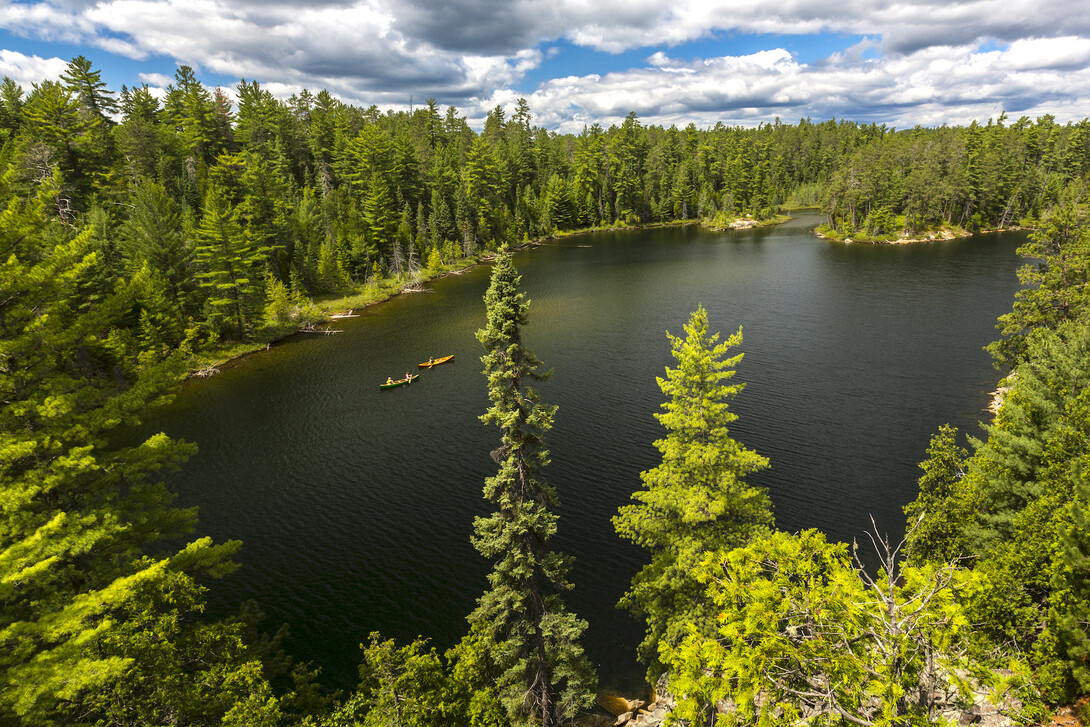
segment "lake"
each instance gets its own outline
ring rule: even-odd
[[[698,303],[707,307],[711,329],[727,334],[744,327],[738,377],[747,387],[734,401],[732,436],[771,459],[771,467],[750,480],[769,489],[780,529],[821,528],[834,540],[861,537],[874,517],[880,530],[898,538],[904,533],[903,505],[912,500],[930,435],[946,422],[976,433],[998,376],[982,347],[997,336],[994,319],[1011,307],[1023,233],[986,234],[960,240],[892,246],[843,245],[815,238],[812,214],[773,229],[718,232],[689,227],[584,234],[520,252],[514,257],[532,307],[523,340],[555,373],[540,389],[543,401],[560,405],[548,440],[552,462],[543,474],[562,500],[556,547],[575,556],[569,607],[591,624],[584,641],[605,686],[636,692],[644,672],[633,656],[643,626],[614,606],[645,559],[643,552],[614,536],[610,519],[640,485],[639,474],[659,461],[652,442],[664,433],[653,416],[664,400],[655,380],[672,361],[665,330],[678,334]],[[353,686],[360,645],[372,630],[405,641],[423,634],[444,650],[460,637],[490,567],[470,545],[473,518],[490,510],[481,493],[499,432],[478,422],[488,404],[475,330],[483,326],[487,265],[431,282],[430,292],[402,295],[333,324],[344,332],[331,336],[297,336],[224,368],[218,376],[183,384],[174,403],[146,416],[146,428],[198,443],[200,452],[168,482],[181,504],[200,506],[200,535],[243,540],[239,572],[213,586],[212,613],[232,613],[242,599],[254,598],[269,615],[269,625],[291,624],[290,653],[321,665],[329,685]],[[456,358],[406,387],[380,391],[378,384],[415,370],[418,362],[450,353]]]

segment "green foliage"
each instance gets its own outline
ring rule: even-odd
[[[475,627],[456,647],[448,652],[444,662],[422,637],[401,648],[392,640],[383,640],[378,633],[372,633],[368,644],[361,645],[365,653],[360,668],[360,684],[352,695],[320,720],[321,727],[445,727],[450,724],[468,727],[511,727],[506,712],[489,677],[491,667],[483,628]]]
[[[1056,332],[1044,328],[1037,334],[1024,362],[1014,372],[1012,384],[997,418],[970,461],[971,484],[980,493],[975,554],[981,559],[978,567],[996,586],[973,606],[982,614],[980,634],[994,644],[1014,644],[1025,653],[1039,675],[1039,688],[1049,701],[1069,698],[1075,691],[1080,665],[1077,624],[1088,603],[1085,591],[1077,584],[1079,535],[1072,533],[1076,518],[1081,516],[1080,485],[1087,462],[1085,442],[1090,434],[1090,391],[1086,386],[1090,356],[1090,327],[1081,322],[1063,324]]]
[[[919,465],[924,472],[919,481],[919,494],[916,500],[904,507],[908,519],[910,531],[907,539],[909,560],[915,564],[926,562],[948,562],[967,555],[970,551],[968,535],[974,524],[977,511],[972,489],[961,484],[967,470],[968,451],[956,444],[958,429],[944,424],[932,438],[927,453],[929,458]]]
[[[1014,367],[1025,358],[1034,338],[1042,330],[1055,329],[1066,321],[1085,320],[1090,306],[1090,223],[1086,209],[1072,189],[1062,201],[1042,218],[1040,226],[1032,233],[1030,242],[1019,248],[1018,254],[1033,261],[1019,269],[1019,280],[1024,286],[1016,295],[1012,312],[1000,316],[997,326],[1005,337],[987,347],[999,366]]]
[[[593,703],[596,678],[578,640],[587,624],[566,610],[560,594],[571,586],[565,578],[571,559],[546,547],[556,530],[555,493],[541,478],[540,471],[549,459],[542,435],[551,427],[555,406],[543,405],[528,383],[545,377],[537,372],[540,362],[521,342],[521,329],[528,321],[528,303],[518,288],[520,279],[508,252],[501,248],[485,298],[488,324],[476,333],[486,352],[483,358],[491,406],[481,421],[501,427],[501,445],[492,453],[500,470],[486,481],[484,496],[498,507],[491,516],[475,519],[473,545],[495,564],[486,590],[469,619],[481,641],[495,688],[513,724],[539,723],[547,727],[572,718],[577,712]]]
[[[98,689],[134,703],[149,684],[122,675],[153,668],[124,647],[140,640],[135,631],[103,651],[118,614],[139,614],[148,629],[168,629],[172,604],[164,586],[180,566],[142,559],[145,545],[189,531],[194,513],[174,510],[154,473],[183,459],[191,447],[162,437],[119,451],[103,449],[108,433],[157,399],[196,346],[283,334],[319,316],[308,295],[362,293],[425,266],[432,272],[515,240],[528,240],[561,229],[692,219],[766,218],[786,201],[823,203],[830,228],[845,234],[895,235],[946,226],[991,228],[1041,218],[1014,311],[999,322],[1007,338],[991,348],[1001,366],[1034,361],[1080,373],[1078,329],[1086,319],[1087,225],[1080,180],[1090,169],[1089,122],[1059,125],[1051,118],[902,131],[844,121],[682,130],[642,124],[634,113],[608,130],[594,124],[577,137],[536,129],[524,99],[511,114],[497,107],[477,134],[452,106],[443,114],[433,101],[411,113],[351,107],[324,91],[278,100],[255,82],[239,82],[237,114],[223,91],[202,85],[192,67],[180,66],[161,103],[144,86],[114,94],[82,55],[60,75],[25,92],[10,78],[0,83],[0,146],[6,171],[0,186],[2,261],[3,527],[0,537],[2,635],[19,646],[0,649],[0,702],[38,721]],[[1049,695],[1072,688],[1086,616],[1080,579],[1078,437],[1087,430],[1076,402],[1081,385],[1040,365],[1033,370],[969,461],[942,431],[933,445],[912,515],[924,517],[911,548],[919,562],[969,551],[995,592],[968,605],[981,620],[979,649],[1017,643],[1047,678]],[[500,471],[487,485],[500,513],[481,523],[476,542],[499,568],[478,608],[476,691],[464,698],[479,725],[493,724],[501,701],[522,719],[549,696],[544,691],[522,704],[516,685],[536,674],[550,674],[567,708],[583,703],[590,682],[577,643],[584,624],[554,604],[565,587],[563,556],[513,547],[520,526],[547,539],[555,530],[553,493],[538,477],[553,410],[519,387],[535,377],[536,363],[519,341],[490,335],[494,421],[504,430]],[[728,437],[724,407],[704,423],[682,407],[683,390],[699,380],[697,368],[668,379],[663,465],[643,474],[646,489],[616,518],[619,533],[649,549],[652,562],[636,579],[624,603],[650,620],[643,655],[652,660],[659,637],[676,640],[686,622],[714,625],[692,572],[706,550],[740,544],[772,522],[766,494],[744,485],[744,476],[765,462]],[[164,666],[170,684],[221,677],[228,695],[253,686],[254,699],[238,697],[228,721],[262,723],[277,711],[228,630],[197,633],[200,594],[191,589],[176,608],[193,655],[223,647],[238,678]],[[555,660],[524,660],[534,639],[555,645]],[[713,366],[703,396],[735,391]],[[526,312],[514,298],[501,317],[517,329]],[[526,596],[527,573],[537,573],[543,591]],[[212,547],[203,569],[226,555]],[[10,681],[20,668],[39,681]],[[208,716],[228,702],[207,699]]]
[[[1073,654],[1079,654],[1078,613],[1086,608],[1087,596],[1071,578],[1080,569],[1077,521],[1081,516],[1080,493],[1086,432],[1090,431],[1090,417],[1086,405],[1090,329],[1085,318],[1084,291],[1088,258],[1086,216],[1073,192],[1064,197],[1020,253],[1038,260],[1020,270],[1020,279],[1034,286],[1019,292],[1012,312],[999,320],[1009,338],[991,347],[998,359],[1017,366],[1007,380],[1009,387],[994,423],[985,427],[988,439],[977,443],[963,487],[977,502],[976,523],[965,531],[972,537],[972,554],[980,558],[978,569],[992,581],[994,597],[973,603],[982,620],[981,634],[988,644],[1012,644],[1029,653],[1044,683],[1041,690],[1051,699],[1070,693],[1080,657],[1065,657],[1057,629],[1065,634]]]
[[[266,250],[254,244],[239,224],[237,211],[228,200],[224,191],[212,185],[205,198],[205,210],[200,226],[195,231],[197,242],[195,256],[202,270],[196,275],[206,293],[207,316],[217,331],[233,327],[236,338],[241,340],[249,334],[261,291],[258,279]]]
[[[408,646],[398,648],[393,640],[382,641],[379,633],[371,633],[369,645],[364,647],[364,659],[360,667],[360,684],[358,689],[346,703],[337,709],[322,723],[326,727],[374,727],[389,725],[401,727],[439,727],[451,723],[455,706],[447,701],[447,678],[442,664],[434,649],[427,648],[425,640],[418,639]]]
[[[71,60],[61,78],[76,95],[85,114],[95,126],[113,124],[110,115],[120,110],[117,102],[113,97],[115,93],[109,90],[101,79],[101,72],[93,70],[89,60],[81,55]]]
[[[194,619],[203,608],[204,589],[183,573],[166,571],[162,577],[145,583],[133,602],[115,615],[116,623],[104,636],[98,648],[105,654],[116,654],[130,660],[127,670],[102,688],[82,694],[73,712],[99,714],[106,724],[120,725],[157,723],[170,718],[181,724],[226,724],[276,726],[281,717],[278,701],[263,674],[262,665],[243,640],[244,623],[234,620],[204,624]]]
[[[195,262],[193,245],[186,235],[180,211],[163,186],[148,180],[135,189],[132,199],[133,211],[121,227],[122,252],[128,271],[132,272],[147,266],[155,283],[166,297],[177,314],[193,313],[194,266]]]
[[[719,333],[708,335],[707,312],[701,305],[684,326],[685,338],[667,334],[677,366],[656,381],[668,399],[656,417],[667,430],[667,436],[654,443],[662,455],[662,463],[640,475],[645,487],[631,496],[637,503],[622,507],[613,521],[619,535],[651,551],[651,562],[634,578],[632,587],[620,604],[648,620],[648,631],[639,653],[649,663],[652,676],[662,669],[655,655],[661,641],[678,642],[691,624],[709,629],[713,622],[710,606],[692,572],[709,551],[739,546],[772,524],[771,504],[765,491],[745,484],[746,475],[768,466],[768,460],[731,438],[728,425],[737,418],[727,404],[745,385],[728,383],[743,354],[725,358],[729,349],[742,343],[741,330],[719,344]]]
[[[693,628],[681,645],[662,644],[664,657],[671,669],[670,688],[680,701],[676,716],[693,724],[706,724],[723,699],[730,706],[718,724],[791,724],[842,725],[944,724],[935,704],[950,690],[960,691],[967,704],[970,677],[978,684],[998,683],[993,675],[965,660],[960,636],[969,625],[954,593],[980,588],[971,574],[948,566],[898,567],[896,549],[879,539],[879,554],[884,566],[875,579],[851,561],[846,544],[828,544],[820,533],[812,530],[793,535],[779,532],[760,537],[743,547],[710,555],[696,571],[718,613],[713,636]]]
[[[500,698],[494,678],[495,668],[489,653],[490,635],[490,624],[479,622],[472,625],[470,630],[446,656],[450,665],[451,686],[456,690],[465,711],[465,722],[472,727],[510,727],[508,712]]]
[[[276,327],[289,321],[292,313],[292,298],[289,288],[281,282],[270,275],[266,281],[266,295],[265,318],[266,325]]]
[[[964,555],[986,587],[962,596],[963,606],[975,625],[970,638],[973,653],[984,659],[1009,654],[1026,661],[1034,672],[1034,689],[1048,703],[1069,699],[1085,687],[1086,622],[1090,599],[1085,587],[1085,470],[1088,463],[1085,443],[1090,434],[1090,326],[1081,321],[1060,321],[1055,329],[1045,325],[1026,338],[1022,361],[1007,379],[1009,387],[994,422],[985,426],[986,440],[971,440],[975,450],[968,458],[954,443],[952,430],[944,429],[933,439],[918,500],[908,508],[911,528],[919,520],[918,532],[909,536],[914,562]]]
[[[1063,576],[1067,599],[1062,605],[1058,623],[1068,660],[1072,665],[1072,675],[1082,692],[1090,692],[1090,478],[1087,474],[1085,456],[1079,464],[1078,479],[1075,485],[1073,497],[1069,507],[1071,524],[1063,534]]]
[[[1070,441],[1070,430],[1083,431],[1089,423],[1073,418],[1069,406],[1086,390],[1090,369],[1090,327],[1084,323],[1067,323],[1057,330],[1042,329],[1037,336],[1028,360],[1016,368],[1010,379],[1012,383],[994,423],[984,427],[988,437],[978,448],[970,465],[974,483],[980,491],[984,542],[1010,535],[1016,526],[1015,519],[1039,498],[1050,496],[1050,485],[1057,484],[1054,474],[1068,466],[1067,457],[1077,453],[1077,444]],[[1057,495],[1062,503],[1070,496],[1071,484],[1067,481]]]
[[[0,216],[0,244],[8,254],[0,268],[0,393],[6,405],[0,411],[0,684],[0,722],[42,726],[59,723],[154,724],[173,713],[186,723],[273,724],[279,714],[276,700],[232,624],[199,624],[204,589],[193,579],[200,574],[217,577],[234,568],[228,559],[239,545],[197,540],[172,556],[150,555],[164,538],[181,538],[193,528],[195,512],[170,507],[171,495],[156,478],[162,470],[178,466],[195,448],[159,433],[134,446],[118,446],[110,436],[121,425],[134,425],[142,408],[161,400],[182,369],[179,354],[139,362],[119,354],[116,332],[139,298],[141,280],[122,281],[89,299],[87,290],[99,287],[103,267],[89,229],[72,235],[44,213],[57,191],[56,180],[30,199],[11,196]],[[12,173],[2,178],[5,193]]]

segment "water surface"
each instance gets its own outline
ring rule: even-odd
[[[606,685],[636,690],[642,673],[633,656],[643,628],[614,605],[645,560],[642,551],[616,538],[609,519],[639,485],[639,472],[658,463],[652,442],[663,434],[653,415],[664,399],[654,380],[671,362],[665,330],[677,334],[698,303],[707,307],[712,330],[745,331],[738,376],[748,387],[734,402],[734,436],[771,459],[772,467],[752,479],[770,490],[779,528],[818,527],[837,540],[861,536],[873,516],[881,529],[899,538],[929,437],[944,422],[975,431],[997,377],[982,347],[995,337],[994,320],[1011,306],[1021,233],[898,246],[843,245],[816,239],[809,231],[816,219],[804,218],[773,229],[717,233],[689,228],[587,234],[517,254],[515,260],[532,303],[524,340],[555,372],[540,393],[560,407],[548,439],[553,459],[545,474],[561,497],[559,548],[576,556],[569,606],[591,624],[585,643]],[[214,586],[213,610],[230,613],[242,599],[255,598],[273,621],[292,625],[291,653],[320,664],[329,683],[352,686],[361,643],[373,629],[405,641],[422,634],[444,649],[458,640],[490,567],[469,544],[473,518],[489,511],[480,493],[499,434],[477,420],[488,406],[474,331],[484,325],[483,295],[490,271],[483,267],[433,282],[430,293],[403,295],[335,324],[343,334],[296,337],[228,368],[216,377],[183,385],[176,402],[148,417],[148,428],[197,442],[201,451],[169,483],[183,505],[200,505],[200,534],[244,540],[240,572]],[[406,387],[380,391],[378,384],[414,369],[419,360],[454,353],[456,358]]]

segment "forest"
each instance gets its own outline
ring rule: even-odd
[[[663,395],[661,458],[613,521],[618,535],[646,549],[649,560],[620,604],[648,625],[640,653],[652,681],[666,674],[678,724],[941,724],[955,722],[981,700],[1019,723],[1034,723],[1090,691],[1090,370],[1090,121],[1060,125],[1051,117],[900,130],[839,120],[706,129],[644,126],[634,112],[620,125],[565,136],[534,126],[527,102],[491,112],[480,132],[432,100],[408,113],[350,107],[324,91],[279,100],[255,82],[239,81],[233,95],[206,87],[183,65],[161,99],[146,86],[111,91],[82,55],[58,78],[23,89],[6,77],[0,87],[0,453],[0,725],[556,725],[584,719],[595,698],[595,678],[578,642],[586,624],[564,607],[569,557],[549,549],[557,500],[544,475],[553,409],[532,390],[544,367],[522,343],[519,329],[533,317],[507,251],[513,246],[581,229],[692,222],[713,226],[774,219],[786,209],[810,205],[824,211],[826,235],[858,241],[1016,227],[1032,228],[1018,294],[990,346],[1005,395],[981,439],[941,426],[922,457],[918,499],[906,507],[906,543],[871,534],[882,568],[865,569],[847,544],[827,542],[819,531],[776,531],[768,494],[745,481],[769,462],[730,435],[741,331],[720,340],[698,308],[680,335],[664,337],[676,363],[659,382]],[[193,455],[195,446],[160,434],[132,446],[118,446],[111,435],[169,396],[173,385],[231,347],[273,340],[315,322],[353,296],[395,289],[487,255],[496,255],[480,339],[491,407],[481,419],[500,430],[496,475],[482,484],[495,513],[475,523],[474,546],[495,566],[461,641],[444,654],[425,640],[400,645],[375,633],[362,646],[359,687],[346,695],[322,689],[319,665],[294,663],[252,602],[226,621],[202,617],[208,591],[232,571],[239,542],[186,541],[198,514],[174,505],[161,476]]]

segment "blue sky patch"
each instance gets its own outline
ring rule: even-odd
[[[648,66],[647,58],[660,51],[669,57],[682,61],[689,61],[728,56],[745,56],[765,50],[782,48],[790,52],[799,63],[808,64],[820,60],[859,42],[865,36],[828,33],[809,35],[785,35],[717,33],[710,37],[674,46],[643,47],[615,54],[576,45],[564,40],[542,47],[544,58],[540,66],[528,72],[515,89],[528,94],[552,78],[597,74],[603,76],[612,72],[620,72]]]

